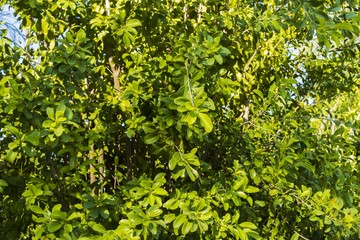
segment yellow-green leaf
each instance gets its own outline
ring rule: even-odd
[[[208,133],[212,131],[213,127],[213,126],[212,122],[210,118],[207,114],[203,113],[199,113],[199,117],[201,126],[205,129],[206,133]]]
[[[277,189],[273,189],[269,191],[269,195],[272,196],[273,196],[278,194],[278,190]]]
[[[250,222],[243,222],[239,225],[243,228],[256,229],[257,227],[254,223]]]
[[[161,136],[156,133],[152,133],[154,134],[149,134],[144,137],[144,143],[150,145],[148,144],[152,144],[158,141],[160,137]]]
[[[53,232],[55,232],[60,229],[63,225],[63,223],[56,221],[51,222],[48,226],[48,231],[52,233]]]

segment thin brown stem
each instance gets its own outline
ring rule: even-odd
[[[113,57],[111,55],[109,58],[109,64],[113,75],[114,89],[118,92],[120,92],[120,84],[119,79],[120,71],[120,67],[117,67],[113,61]]]

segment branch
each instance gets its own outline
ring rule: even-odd
[[[299,233],[296,231],[294,232],[297,233],[299,236],[300,237],[305,240],[311,240],[303,236]]]
[[[243,118],[244,122],[247,122],[249,119],[249,107],[250,99],[249,99],[245,102],[244,107]]]
[[[95,169],[93,164],[91,164],[90,167],[90,171],[89,176],[90,184],[93,184],[96,180],[95,173]],[[95,156],[94,144],[91,145],[90,154],[90,159],[93,160]],[[93,188],[93,192],[94,194],[94,190]]]
[[[106,13],[108,17],[110,14],[110,4],[109,0],[105,0],[105,3]]]
[[[203,6],[201,2],[200,3],[198,7],[198,17],[197,22],[200,23],[201,19],[201,12],[202,6]]]
[[[184,18],[183,16],[184,20],[184,24],[185,22],[186,23],[187,19],[187,9],[188,11],[187,5],[187,1],[185,0],[184,3],[183,12],[184,10]],[[185,29],[186,28],[186,24],[185,25]]]
[[[188,60],[186,60],[185,63],[186,73],[186,77],[188,88],[189,93],[190,95],[190,99],[193,107],[194,105],[194,100],[192,94],[190,80],[188,69]]]
[[[261,47],[261,45],[259,45],[254,52],[250,58],[245,65],[243,72],[245,73],[248,69],[251,63],[255,57],[258,51]]]
[[[109,58],[109,64],[111,68],[112,74],[113,72],[113,77],[114,87],[117,92],[120,92],[120,85],[119,81],[120,69],[121,68],[117,67],[113,61],[113,57],[111,55]]]

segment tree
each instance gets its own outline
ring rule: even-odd
[[[3,34],[0,43],[0,95],[0,122],[1,136],[0,149],[1,239],[300,239],[357,239],[360,231],[358,168],[360,146],[359,133],[360,80],[359,75],[359,6],[357,1],[208,1],[146,1],[51,0],[3,1],[8,3],[15,11],[23,29],[28,32],[26,49],[15,47]]]

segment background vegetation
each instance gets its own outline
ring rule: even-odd
[[[265,1],[175,0],[102,1],[96,0],[2,0],[0,7],[8,4],[13,8],[26,36],[26,45],[23,49],[6,36],[6,28],[0,31],[0,239],[7,239],[327,239],[358,239],[360,228],[359,198],[360,106],[359,27],[360,17],[358,0],[269,0]]]

